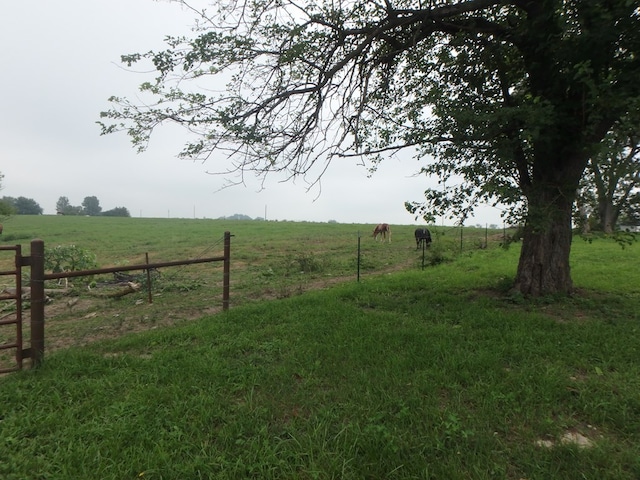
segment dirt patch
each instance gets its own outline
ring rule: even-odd
[[[546,448],[555,448],[559,446],[575,446],[582,449],[585,449],[594,447],[597,439],[601,437],[596,428],[590,425],[586,425],[585,427],[566,430],[559,438],[551,439],[540,439],[535,441],[534,444],[539,447]]]

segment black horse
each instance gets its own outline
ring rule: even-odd
[[[420,246],[424,244],[425,247],[427,247],[431,244],[432,240],[431,235],[428,229],[424,228],[419,228],[415,230],[416,249],[420,248]]]

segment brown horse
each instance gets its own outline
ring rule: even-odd
[[[391,242],[391,232],[389,224],[385,223],[381,223],[383,224],[378,224],[375,228],[373,234],[374,239],[377,240],[379,235],[381,237],[381,241],[383,241],[387,238],[389,243]]]

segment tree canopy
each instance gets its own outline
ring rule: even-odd
[[[103,216],[124,217],[129,217],[131,216],[129,210],[125,207],[117,207],[110,210],[104,211],[103,211],[101,215]]]
[[[102,208],[99,203],[98,197],[94,196],[89,196],[84,198],[82,205],[83,209],[83,214],[91,216],[97,216],[101,214]]]
[[[0,218],[8,216],[15,212],[11,202],[7,200],[7,197],[3,197],[5,198],[0,199]],[[4,176],[0,171],[0,190],[2,190],[2,183]]]
[[[640,199],[640,126],[635,122],[627,122],[620,124],[616,124],[613,130],[609,132],[601,143],[601,149],[590,159],[585,175],[582,180],[577,200],[580,217],[578,221],[583,225],[583,231],[588,231],[593,227],[608,234],[612,233],[615,229],[621,216],[628,220],[633,219],[635,207]]]
[[[69,198],[65,196],[61,196],[56,203],[56,210],[57,214],[66,215],[81,215],[83,212],[83,206],[75,206],[70,203]]]
[[[237,172],[253,171],[263,176],[275,171],[294,176],[321,175],[329,162],[343,156],[360,156],[375,165],[391,154],[410,147],[423,162],[422,173],[437,177],[445,188],[427,189],[424,203],[409,202],[410,210],[427,218],[446,213],[464,219],[480,201],[512,205],[511,218],[525,219],[524,239],[514,287],[527,295],[572,291],[569,263],[572,206],[587,163],[615,122],[637,110],[640,103],[640,14],[636,0],[453,0],[363,2],[341,1],[312,2],[303,8],[296,2],[260,0],[245,2],[228,0],[204,9],[190,7],[201,16],[191,38],[168,37],[166,50],[122,56],[127,65],[150,61],[158,77],[141,85],[141,102],[112,96],[113,108],[102,113],[102,133],[125,130],[140,149],[144,149],[154,129],[167,121],[180,125],[193,134],[180,155],[202,160],[228,153]]]
[[[43,211],[42,207],[33,199],[21,196],[16,198],[4,196],[0,201],[6,205],[9,205],[11,210],[10,213],[14,213],[20,215],[41,215]]]

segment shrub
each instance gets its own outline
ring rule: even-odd
[[[45,249],[45,269],[54,273],[68,271],[75,271],[91,269],[98,267],[95,255],[86,250],[74,245],[59,245],[51,249]]]

